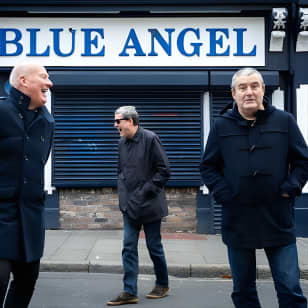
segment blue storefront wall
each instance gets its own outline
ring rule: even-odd
[[[211,120],[224,103],[229,101],[228,94],[230,80],[226,81],[238,67],[195,67],[191,68],[175,67],[89,67],[51,67],[47,67],[55,81],[55,87],[53,91],[53,112],[57,119],[56,136],[54,152],[53,184],[58,187],[87,187],[100,185],[95,182],[96,171],[91,170],[95,164],[95,160],[77,162],[91,153],[100,154],[103,143],[111,140],[107,132],[105,141],[96,141],[91,132],[100,134],[104,129],[101,125],[102,121],[111,124],[111,116],[92,121],[90,109],[101,112],[101,102],[106,101],[110,112],[118,104],[112,104],[112,96],[121,99],[120,92],[131,91],[131,95],[124,98],[121,102],[126,104],[130,99],[139,97],[143,115],[147,119],[145,125],[163,135],[162,139],[166,145],[168,154],[172,157],[173,172],[177,175],[168,185],[188,187],[201,185],[196,165],[203,148],[203,120],[202,97],[204,92],[210,92],[210,106]],[[255,0],[247,2],[232,0],[169,0],[121,1],[77,0],[73,2],[66,0],[47,0],[43,3],[38,0],[27,1],[3,0],[0,4],[0,16],[5,17],[78,17],[100,17],[104,18],[131,17],[180,17],[184,18],[197,17],[265,17],[265,65],[261,69],[265,75],[271,76],[276,83],[266,80],[270,96],[271,91],[279,87],[284,93],[285,109],[296,116],[296,91],[302,84],[308,84],[308,77],[306,65],[308,58],[307,52],[296,52],[295,47],[299,31],[306,30],[300,28],[301,21],[300,8],[308,8],[308,0]],[[204,195],[199,192],[197,198],[197,216],[198,220],[197,231],[203,233],[219,233],[221,214],[219,206],[214,203],[210,195]],[[183,130],[180,123],[166,123],[163,114],[176,114],[176,102],[181,100],[187,103],[192,102],[191,117],[187,109],[188,116],[184,119],[189,127],[185,140],[179,141],[179,131]],[[298,236],[308,236],[307,218],[308,214],[308,193],[296,199],[295,212]],[[271,52],[271,36],[276,29],[284,34],[282,51]],[[47,201],[51,213],[58,213],[58,190],[54,195],[48,196]],[[273,8],[285,8],[288,14],[285,19],[275,20]],[[72,106],[69,102],[68,94],[80,91],[73,97],[79,110],[71,117]],[[103,185],[115,186],[115,174],[113,168]],[[47,214],[47,222],[56,228],[57,216]],[[110,166],[115,167],[114,157],[103,154],[105,162],[110,160]],[[157,93],[156,99],[149,106],[149,93]],[[7,76],[9,68],[0,66],[0,74]],[[79,173],[82,177],[83,170],[90,166],[83,180],[75,176]],[[181,167],[180,158],[186,155],[187,161]],[[74,122],[73,117],[81,119],[82,127]],[[183,152],[174,151],[173,146],[183,147]],[[82,95],[88,95],[90,104],[85,107],[86,101]],[[116,149],[106,146],[112,153]],[[180,109],[184,111],[185,107],[179,103]],[[78,114],[83,107],[85,114]],[[156,121],[164,123],[161,128]],[[158,116],[156,110],[163,110]],[[107,98],[106,91],[112,95]],[[77,138],[81,134],[82,142]],[[107,174],[110,168],[104,168]],[[171,95],[166,99],[166,92]],[[154,104],[159,108],[152,108]]]

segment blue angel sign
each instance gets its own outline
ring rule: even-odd
[[[249,65],[258,66],[265,66],[264,35],[264,18],[155,18],[130,19],[126,18],[112,19],[84,19],[38,18],[34,19],[22,18],[0,18],[2,27],[0,27],[0,66],[11,66],[15,64],[17,59],[22,60],[30,59],[49,66],[245,66]]]

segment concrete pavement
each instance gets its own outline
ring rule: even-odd
[[[121,255],[123,231],[118,230],[114,231],[68,230],[47,230],[46,235],[45,248],[44,255],[41,261],[41,271],[55,271],[111,273],[122,273],[122,266]],[[222,243],[220,235],[208,235],[189,233],[163,233],[163,242],[169,270],[169,275],[180,277],[225,278],[230,278],[231,276],[227,258],[226,246]],[[298,238],[297,240],[301,279],[308,279],[308,238]],[[153,267],[147,250],[143,233],[141,233],[139,243],[139,254],[140,274],[153,274]],[[264,279],[271,278],[271,276],[266,257],[263,250],[257,250],[257,275],[258,279]]]

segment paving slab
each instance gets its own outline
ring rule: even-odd
[[[122,262],[122,254],[123,230],[47,230],[46,235],[44,256],[41,261],[41,271],[50,271],[114,273],[123,273]],[[162,233],[163,244],[168,265],[169,275],[180,277],[223,278],[232,279],[228,262],[226,246],[222,242],[220,235],[207,235],[191,233]],[[153,265],[146,246],[145,235],[141,231],[138,245],[139,263],[139,274],[153,274]],[[298,238],[297,241],[301,279],[308,279],[308,238]],[[264,250],[260,249],[256,250],[257,272],[258,279],[271,279],[270,271]]]

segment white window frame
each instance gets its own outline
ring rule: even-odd
[[[44,190],[47,191],[47,192],[50,196],[56,188],[52,186],[52,150],[45,166],[44,173]],[[50,90],[49,89],[47,96],[47,101],[45,105],[49,112],[51,113],[51,102],[52,94]]]
[[[296,90],[297,102],[297,122],[300,129],[307,144],[308,144],[308,84],[303,84]],[[308,193],[308,183],[304,186],[303,191],[303,193]]]
[[[210,97],[209,92],[204,92],[203,97],[203,136],[204,148],[205,148],[210,130]],[[201,190],[203,195],[210,193],[205,185],[201,185],[203,186],[200,186],[200,190]]]

